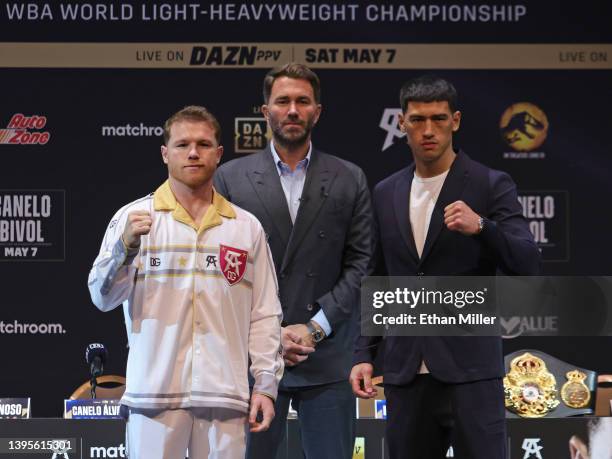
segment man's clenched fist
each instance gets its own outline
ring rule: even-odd
[[[152,225],[152,220],[149,211],[134,211],[129,213],[123,234],[122,236],[124,244],[129,248],[138,248],[140,245],[140,237],[149,233]]]
[[[480,216],[473,211],[467,204],[460,200],[458,200],[445,207],[444,212],[444,222],[448,229],[452,231],[456,231],[464,235],[471,236],[479,233],[480,231],[479,222]]]

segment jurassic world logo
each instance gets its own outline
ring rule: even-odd
[[[512,105],[506,109],[502,115],[500,122],[500,129],[502,137],[507,144],[513,151],[505,152],[503,156],[506,159],[543,159],[547,156],[545,152],[538,150],[547,138],[549,123],[546,114],[537,106],[528,102],[521,102]]]

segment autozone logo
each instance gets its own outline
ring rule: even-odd
[[[47,131],[39,132],[46,126],[47,118],[42,115],[35,115],[27,116],[21,113],[16,113],[11,118],[5,129],[0,129],[0,144],[24,145],[43,145],[47,144],[50,138],[50,133]]]

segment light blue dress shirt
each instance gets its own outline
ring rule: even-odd
[[[312,144],[309,145],[309,149],[305,158],[298,163],[294,171],[291,170],[289,166],[281,160],[276,150],[273,142],[270,142],[271,151],[279,174],[281,185],[283,189],[288,207],[289,213],[293,224],[295,223],[305,182],[307,169],[310,161],[312,150]],[[332,331],[331,326],[328,321],[322,308],[311,318],[323,329],[328,337]]]

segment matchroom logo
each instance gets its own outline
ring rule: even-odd
[[[123,443],[118,446],[111,446],[107,447],[101,446],[90,446],[90,452],[89,456],[91,459],[104,458],[127,458],[127,449]]]
[[[17,320],[7,321],[2,320],[0,323],[0,335],[36,335],[40,334],[44,335],[61,334],[66,334],[67,332],[62,323],[35,323],[21,322]]]
[[[146,125],[142,122],[134,124],[130,124],[111,126],[101,126],[101,135],[104,137],[162,137],[164,132],[163,127],[157,126]]]
[[[47,131],[43,131],[47,123],[47,116],[39,115],[35,115],[27,116],[21,113],[16,113],[10,119],[9,123],[5,129],[0,129],[0,144],[19,145],[44,145],[49,142],[51,134]]]
[[[544,142],[547,138],[549,126],[548,119],[544,111],[535,105],[528,102],[521,102],[512,105],[506,109],[502,115],[499,126],[503,139],[513,151],[504,153],[503,157],[506,159],[544,159],[546,156],[545,152],[540,151],[536,151]]]

